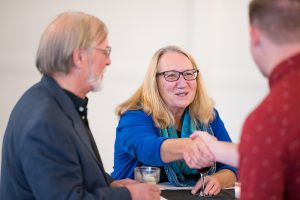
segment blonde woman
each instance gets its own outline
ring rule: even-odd
[[[120,119],[117,129],[115,145],[114,164],[114,169],[112,176],[116,179],[129,178],[133,178],[133,170],[138,164],[157,166],[161,167],[161,182],[168,181],[177,186],[194,186],[199,179],[199,171],[189,168],[183,159],[183,152],[194,152],[194,167],[196,168],[198,162],[211,162],[212,166],[205,180],[205,195],[215,195],[219,193],[221,188],[233,185],[236,180],[236,169],[220,163],[214,163],[214,158],[204,143],[199,140],[193,140],[188,137],[197,130],[208,132],[220,140],[232,142],[217,111],[213,106],[213,102],[206,92],[204,86],[197,64],[193,58],[189,53],[177,46],[168,46],[158,50],[154,55],[151,61],[143,83],[133,96],[117,107],[116,112]]]

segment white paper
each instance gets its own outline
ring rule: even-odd
[[[160,200],[167,200],[167,199],[161,196],[160,195]]]
[[[168,182],[163,182],[165,183],[161,183],[157,185],[159,186],[161,190],[192,190],[193,187],[181,187],[175,186]]]

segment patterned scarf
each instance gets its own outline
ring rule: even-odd
[[[196,182],[196,181],[192,180],[188,180],[182,175],[185,174],[199,174],[199,173],[196,169],[192,169],[188,167],[184,160],[177,160],[179,161],[174,161],[164,166],[164,169],[167,175],[169,182],[176,186],[183,187],[190,186],[194,186]],[[197,130],[204,131],[209,133],[214,136],[212,129],[210,125],[208,127],[203,124],[204,123],[197,123],[196,125],[194,121],[190,119],[188,108],[184,113],[183,119],[182,123],[181,138],[189,138],[190,134]],[[163,129],[160,130],[160,137],[177,138],[178,138],[177,132],[175,127],[173,126],[174,127],[170,127]],[[208,172],[209,175],[214,174],[216,170],[216,164],[215,162],[213,166]]]

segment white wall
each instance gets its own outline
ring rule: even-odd
[[[41,33],[52,19],[61,12],[68,10],[84,11],[99,17],[108,25],[110,32],[109,38],[112,48],[112,63],[105,74],[103,90],[99,93],[89,94],[89,119],[91,127],[107,172],[112,172],[113,160],[113,149],[117,119],[114,113],[115,106],[130,96],[140,84],[144,76],[151,57],[156,50],[164,45],[175,44],[181,46],[191,52],[196,59],[203,75],[209,92],[216,102],[216,106],[233,140],[238,142],[242,123],[246,116],[267,92],[267,84],[252,61],[249,50],[247,7],[248,1],[234,0],[130,0],[123,1],[119,0],[65,0],[53,1],[31,0],[24,1],[8,0],[0,0],[0,22],[1,26],[0,37],[0,89],[1,93],[0,106],[0,142],[3,135],[11,110],[16,102],[25,90],[41,78],[35,67],[34,63],[36,50]]]

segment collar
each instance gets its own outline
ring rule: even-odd
[[[291,73],[293,73],[299,70],[300,70],[300,53],[297,54],[283,61],[274,68],[274,69],[271,73],[269,79],[269,84],[270,88],[271,88],[284,77],[288,74]]]
[[[86,118],[87,114],[87,110],[88,98],[86,97],[83,99],[77,96],[71,92],[66,90],[64,90],[64,91],[70,98],[74,104],[77,110],[80,114],[81,116],[85,116]]]

